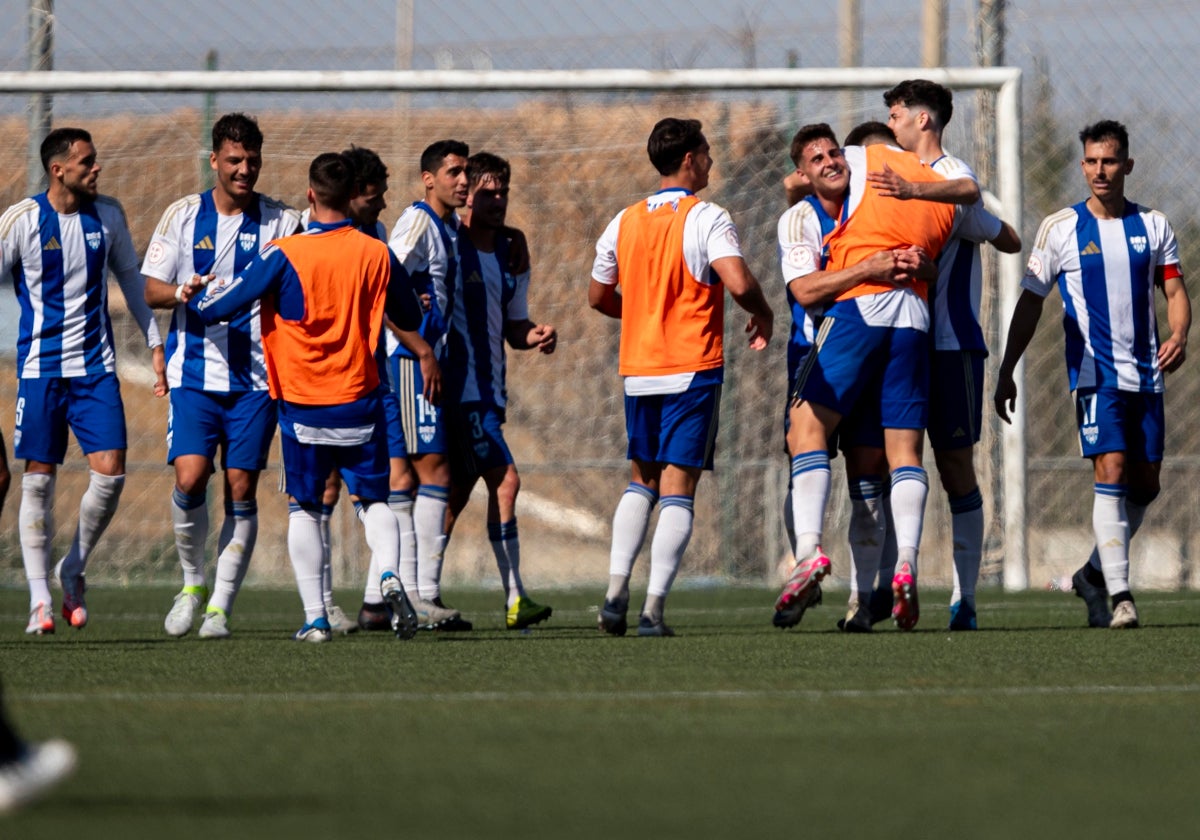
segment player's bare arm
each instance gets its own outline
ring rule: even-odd
[[[510,346],[518,350],[526,350],[535,349],[544,354],[553,353],[556,347],[557,339],[557,331],[553,325],[545,324],[537,324],[528,319],[509,321],[505,323],[505,338]]]
[[[735,256],[716,259],[710,266],[728,290],[736,304],[751,315],[745,331],[749,336],[749,345],[752,349],[759,350],[765,349],[773,333],[773,312],[762,291],[761,287],[750,271],[743,258]]]
[[[788,207],[793,206],[813,192],[812,183],[804,173],[799,170],[795,170],[785,176],[782,182]]]
[[[617,319],[621,319],[622,298],[615,284],[608,284],[602,283],[593,278],[590,282],[588,294],[589,305],[594,309],[609,317]]]
[[[145,288],[144,295],[147,305],[153,308],[164,309],[170,309],[181,304],[185,304],[203,289],[212,276],[204,277],[194,275],[188,282],[181,284],[170,283],[151,277],[145,277]]]
[[[880,195],[905,200],[918,199],[942,203],[970,205],[976,203],[981,197],[980,187],[974,180],[968,177],[922,182],[913,182],[903,178],[885,163],[882,170],[868,172],[866,178]]]
[[[997,382],[994,398],[994,403],[997,413],[1004,422],[1011,424],[1009,412],[1014,407],[1018,394],[1013,374],[1016,365],[1027,348],[1036,330],[1044,305],[1044,298],[1028,290],[1024,290],[1018,300],[1011,319],[1003,357],[997,376]]]
[[[389,321],[387,323],[403,347],[413,354],[420,366],[423,382],[423,397],[433,405],[440,405],[441,383],[441,370],[433,349],[417,330],[401,330]]]
[[[1021,239],[1015,229],[1008,222],[1002,222],[1001,232],[995,237],[988,242],[1001,253],[1020,253],[1022,246]]]
[[[165,354],[163,346],[159,345],[152,349],[152,368],[155,375],[155,383],[153,389],[156,397],[161,397],[166,396],[169,391],[169,387],[166,375],[166,369]]]
[[[1159,347],[1158,362],[1161,370],[1165,373],[1170,373],[1178,369],[1186,359],[1186,345],[1191,322],[1191,305],[1182,275],[1161,282],[1161,286],[1167,302],[1167,319],[1171,334]]]
[[[789,284],[789,291],[797,302],[806,307],[833,301],[838,295],[868,280],[876,280],[884,282],[907,282],[898,278],[901,273],[896,251],[885,250],[876,253],[855,265],[835,271],[817,271],[793,280]],[[916,262],[914,257],[908,270],[915,270]]]

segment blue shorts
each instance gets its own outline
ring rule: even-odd
[[[68,444],[68,431],[73,432],[84,454],[127,449],[127,437],[123,405],[118,378],[112,372],[80,377],[29,379],[19,379],[14,438],[14,458],[49,464],[63,464]]]
[[[625,396],[625,410],[628,442],[627,459],[712,470],[718,424],[721,384],[698,386],[680,394]]]
[[[795,392],[800,398],[836,411],[844,417],[850,414],[872,382],[879,382],[878,401],[880,423],[883,428],[925,429],[928,411],[928,337],[926,333],[910,328],[874,327],[855,320],[826,316],[818,340],[817,352],[809,354],[799,374]]]
[[[444,454],[448,452],[444,418],[442,409],[429,403],[423,396],[423,379],[418,361],[409,357],[394,356],[389,359],[391,383],[397,399],[403,437],[409,455]]]
[[[452,443],[450,457],[451,468],[456,482],[469,482],[494,469],[506,467],[515,462],[503,435],[502,426],[505,420],[504,409],[482,402],[472,402],[455,406],[446,410],[447,432]]]
[[[1081,454],[1087,458],[1111,452],[1124,452],[1129,460],[1153,463],[1162,461],[1164,452],[1165,424],[1164,399],[1162,393],[1125,392],[1107,389],[1081,389],[1075,392],[1075,397]]]
[[[271,442],[277,423],[277,410],[275,401],[267,391],[209,392],[188,388],[175,388],[170,391],[167,433],[168,463],[173,463],[178,456],[199,455],[212,460],[218,449],[222,449],[222,467],[251,471],[262,471],[266,466]]]
[[[944,451],[970,447],[979,442],[981,434],[985,351],[955,350],[943,351],[935,350],[931,355],[928,434],[933,450]]]
[[[389,458],[407,458],[408,453],[401,418],[400,405],[395,393],[389,389],[383,389],[381,395],[386,421],[388,452]]]
[[[386,501],[389,493],[390,466],[386,444],[385,416],[381,400],[371,400],[369,414],[363,417],[365,432],[358,441],[344,445],[312,441],[311,434],[331,431],[336,433],[342,430],[307,430],[303,436],[287,415],[286,407],[280,405],[280,429],[287,493],[304,507],[321,504],[328,478],[335,469],[339,472],[349,493],[367,501]]]

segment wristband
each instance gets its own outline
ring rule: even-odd
[[[181,283],[181,285],[177,285],[174,296],[177,301],[181,303],[183,302],[183,297],[184,287]]]

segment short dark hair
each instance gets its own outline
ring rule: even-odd
[[[313,191],[317,199],[323,206],[336,209],[345,209],[356,192],[355,180],[356,174],[351,163],[344,154],[336,152],[326,152],[313,159],[309,169],[309,186]]]
[[[422,153],[420,160],[421,172],[436,173],[441,167],[446,157],[453,155],[465,158],[469,156],[469,146],[464,142],[451,139],[444,139],[436,142],[427,147]]]
[[[343,150],[342,154],[349,162],[354,172],[356,189],[360,192],[369,186],[382,184],[388,177],[388,171],[380,156],[371,149],[351,145],[349,149]]]
[[[858,125],[847,134],[844,141],[846,146],[869,145],[863,142],[872,139],[875,143],[884,142],[892,145],[896,145],[896,138],[890,127],[884,123],[877,121],[868,121]]]
[[[1079,139],[1084,146],[1090,142],[1098,142],[1110,139],[1117,141],[1119,155],[1123,159],[1127,159],[1129,155],[1129,141],[1127,129],[1123,124],[1114,120],[1101,120],[1084,128],[1079,134]]]
[[[50,131],[40,145],[40,155],[44,171],[49,172],[49,166],[54,159],[68,154],[72,144],[78,141],[92,143],[92,138],[89,132],[81,128],[69,127],[62,127]]]
[[[953,95],[951,90],[937,83],[923,79],[904,80],[882,95],[888,107],[898,104],[907,108],[923,107],[931,112],[938,125],[943,128],[950,122],[953,112]]]
[[[486,152],[480,152],[470,157],[467,162],[467,175],[470,188],[475,188],[483,181],[489,178],[496,180],[502,187],[507,188],[511,177],[511,168],[508,161],[494,154]]]
[[[705,141],[701,121],[694,119],[664,118],[655,125],[648,139],[647,149],[650,160],[660,175],[669,176],[678,172],[687,153],[697,150]]]
[[[261,151],[263,143],[263,135],[255,119],[240,112],[224,114],[212,126],[212,152],[219,152],[224,142],[228,142],[241,145],[248,151]]]
[[[826,123],[804,125],[796,132],[791,142],[790,155],[793,162],[798,168],[801,164],[801,159],[804,148],[817,139],[830,139],[836,146],[838,142],[836,135],[831,127]]]

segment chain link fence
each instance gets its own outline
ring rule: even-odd
[[[354,143],[378,150],[391,169],[388,227],[405,204],[420,197],[416,157],[431,140],[452,136],[511,159],[514,170],[511,221],[530,233],[534,262],[531,308],[535,318],[557,324],[563,340],[552,358],[511,354],[508,436],[525,480],[519,510],[528,580],[534,584],[600,583],[607,575],[608,519],[627,478],[620,385],[616,373],[616,324],[587,309],[585,301],[594,241],[614,212],[658,186],[643,149],[651,125],[664,114],[697,116],[705,123],[717,160],[707,198],[731,210],[752,268],[775,304],[783,336],[785,305],[773,244],[790,137],[799,124],[826,120],[838,128],[886,114],[880,92],[776,92],[745,94],[219,94],[56,95],[54,124],[82,124],[93,131],[104,166],[100,189],[124,202],[139,250],[171,200],[203,188],[207,164],[206,115],[240,109],[257,115],[266,135],[261,191],[301,206],[307,165],[315,154]],[[838,64],[837,9],[798,9],[794,4],[636,3],[364,3],[335,7],[307,4],[282,17],[276,4],[224,1],[160,5],[128,0],[103,4],[53,3],[55,70],[222,70],[636,68],[831,66]],[[1200,33],[1200,11],[1180,1],[1109,6],[1053,1],[1008,5],[1002,59],[1025,70],[1022,133],[1025,202],[1021,234],[1028,243],[1043,215],[1086,197],[1075,134],[1084,123],[1111,116],[1128,124],[1137,165],[1128,187],[1132,198],[1167,212],[1181,241],[1184,270],[1198,263],[1194,194],[1182,172],[1200,98],[1182,74],[1157,63],[1156,56],[1183,54]],[[779,516],[787,477],[781,426],[785,388],[782,338],[763,355],[744,351],[739,312],[730,304],[727,377],[716,475],[702,482],[685,577],[756,582],[773,579],[787,552]],[[1090,542],[1090,471],[1077,453],[1059,329],[1051,305],[1027,358],[1030,583],[1038,587],[1077,567]],[[130,432],[129,478],[120,510],[89,569],[94,581],[174,579],[176,567],[169,511],[173,475],[164,462],[165,403],[151,397],[148,359],[131,322],[117,322]],[[1200,586],[1200,538],[1193,523],[1200,467],[1195,374],[1187,367],[1168,381],[1168,436],[1163,495],[1135,543],[1135,586]],[[914,3],[888,3],[862,19],[862,63],[876,67],[919,64],[921,11]],[[25,196],[30,97],[0,94],[0,207]],[[261,531],[251,580],[288,585],[285,500],[267,476],[260,491]],[[946,148],[974,164],[988,187],[993,154],[986,96],[962,91]],[[999,430],[991,410],[977,460],[989,514],[985,576],[997,578],[1004,555]],[[456,531],[446,573],[454,582],[489,581],[494,574],[477,499]],[[949,518],[943,493],[931,492],[922,569],[930,582],[950,582]],[[946,64],[974,65],[979,37],[972,3],[947,6]],[[0,0],[0,70],[25,70],[26,3]],[[66,549],[87,470],[74,449],[58,483],[58,550]],[[366,564],[357,525],[345,504],[336,522],[340,583],[356,585]],[[0,522],[0,583],[22,580],[16,529],[19,478]],[[11,362],[0,367],[0,396],[13,405],[15,313],[6,283],[1,346]],[[993,268],[985,310],[990,345],[998,352],[1001,332]],[[844,558],[845,504],[832,506],[829,541]],[[11,443],[11,410],[0,425]]]

